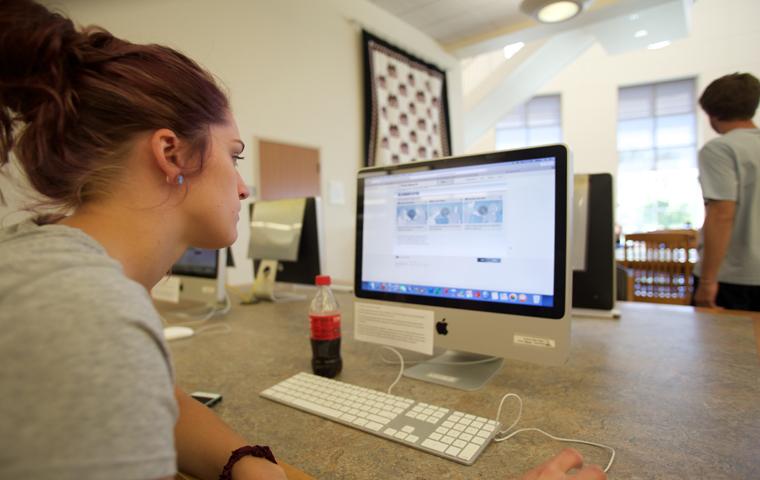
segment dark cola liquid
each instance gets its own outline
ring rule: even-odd
[[[342,371],[342,360],[340,354],[340,348],[341,338],[329,340],[319,340],[311,339],[311,343],[313,355],[312,360],[312,367],[314,374],[330,378],[337,376]]]

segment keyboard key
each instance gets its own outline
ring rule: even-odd
[[[482,445],[485,443],[485,439],[480,437],[473,437],[472,440],[473,443],[478,445]]]
[[[470,444],[466,446],[458,456],[463,459],[469,461],[477,451],[479,447],[478,445]]]
[[[365,426],[365,427],[374,431],[377,431],[381,429],[383,425],[375,422],[368,422]]]
[[[403,427],[402,428],[401,430],[407,433],[411,433],[415,431],[414,427],[408,425]]]
[[[459,436],[460,439],[469,442],[473,437],[473,436],[469,434],[464,433]]]
[[[442,443],[447,444],[447,445],[452,443],[454,440],[454,438],[449,436],[444,436],[441,440]]]
[[[383,424],[387,423],[389,420],[388,418],[377,415],[371,414],[369,414],[366,418],[375,422],[377,422]]]
[[[442,435],[438,433],[433,433],[429,435],[429,437],[430,439],[438,441],[439,440],[442,438]]]
[[[400,439],[405,439],[408,435],[408,433],[404,432],[399,432],[394,435],[394,437]]]
[[[473,434],[473,435],[477,433],[478,431],[478,429],[473,427],[467,427],[465,430],[465,432],[469,434]]]
[[[450,455],[455,456],[456,456],[460,453],[461,449],[457,447],[451,446],[448,448],[447,448],[445,452]]]
[[[411,443],[416,443],[419,439],[420,438],[414,435],[408,435],[405,440]]]
[[[479,431],[478,430],[477,436],[485,438],[487,438],[490,436],[490,432],[483,430]]]
[[[388,428],[384,430],[384,432],[385,434],[393,436],[394,435],[397,433],[397,430],[390,428]]]
[[[423,441],[421,445],[428,448],[435,450],[439,452],[444,452],[448,446],[444,444],[443,443],[428,439],[427,439]]]
[[[465,447],[467,444],[468,443],[460,439],[458,439],[454,441],[452,445],[453,445],[460,448]]]
[[[450,421],[446,421],[442,423],[443,428],[444,427],[449,428],[453,427],[454,423]]]

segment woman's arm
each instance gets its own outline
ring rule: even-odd
[[[202,480],[217,480],[232,451],[249,443],[244,438],[236,433],[208,408],[191,397],[180,388],[175,386],[175,394],[180,414],[174,431],[179,470]],[[248,456],[238,461],[232,471],[234,480],[286,479],[283,469],[263,458]]]

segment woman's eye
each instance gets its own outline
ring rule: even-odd
[[[239,154],[235,155],[232,155],[233,163],[236,168],[238,166],[238,162],[243,160],[245,157]]]

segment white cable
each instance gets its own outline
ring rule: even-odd
[[[210,307],[208,311],[204,312],[202,316],[198,317],[192,314],[185,312],[170,312],[174,317],[183,318],[193,318],[193,320],[187,321],[183,321],[181,325],[186,326],[196,325],[200,323],[203,323],[218,315],[226,315],[231,310],[232,302],[228,294],[225,291],[225,300],[223,306],[214,305]]]
[[[232,327],[225,323],[217,323],[212,325],[208,325],[200,328],[195,331],[195,335],[206,334],[210,333],[214,334],[223,333],[228,333],[232,332]]]
[[[400,369],[398,375],[394,381],[389,387],[387,391],[388,394],[391,394],[392,388],[397,384],[401,377],[403,373],[404,369],[404,360],[402,355],[395,349],[391,347],[386,346],[382,346],[382,348],[389,350],[395,353],[399,357],[400,361]]]
[[[513,398],[517,399],[519,405],[517,417],[510,426],[505,429],[498,432],[493,441],[498,443],[509,439],[520,433],[530,431],[535,431],[541,433],[554,440],[562,442],[583,444],[605,449],[611,452],[610,460],[604,470],[605,474],[609,471],[614,461],[616,453],[615,448],[602,444],[583,440],[558,437],[534,427],[518,429],[510,433],[509,431],[517,425],[522,418],[523,402],[519,395],[512,393],[507,393],[502,397],[497,410],[496,421],[499,423],[504,402],[508,398]],[[386,346],[382,346],[382,348],[392,351],[399,357],[401,366],[398,374],[395,380],[388,388],[387,393],[391,394],[392,388],[399,382],[404,370],[404,361],[403,357],[396,349]],[[470,362],[463,362],[460,364],[474,363],[472,364],[485,363],[494,359],[486,359]],[[387,363],[391,363],[385,360],[381,352],[381,358]],[[460,362],[447,362],[458,364]],[[498,437],[498,435],[506,435],[502,437]]]
[[[494,438],[493,442],[501,442],[509,439],[520,433],[530,431],[536,431],[554,440],[562,442],[583,444],[605,449],[611,452],[610,460],[604,470],[605,474],[609,471],[614,461],[616,453],[614,448],[603,444],[577,439],[558,437],[548,433],[538,428],[533,427],[527,428],[521,428],[510,433],[509,431],[517,425],[521,418],[523,406],[522,400],[517,394],[509,393],[502,397],[501,401],[498,407],[496,421],[499,421],[503,404],[506,399],[510,397],[516,398],[519,403],[519,408],[516,420],[507,428],[497,433],[497,435],[506,435],[502,437]]]

